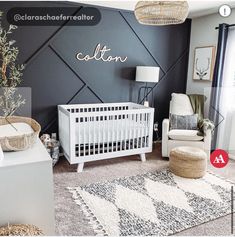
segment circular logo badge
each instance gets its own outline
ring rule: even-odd
[[[219,14],[223,17],[229,17],[230,16],[232,11],[230,6],[226,5],[222,5],[219,9]]]
[[[210,157],[210,161],[213,166],[217,168],[223,168],[228,164],[229,158],[228,153],[226,151],[219,149],[216,150],[212,153]]]

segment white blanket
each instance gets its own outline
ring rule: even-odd
[[[0,138],[5,137],[18,136],[26,134],[29,134],[34,132],[31,126],[25,123],[11,123],[13,124],[1,125],[0,128]]]

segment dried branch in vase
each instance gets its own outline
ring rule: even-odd
[[[1,21],[3,13],[0,11],[0,85],[1,89],[0,98],[0,115],[5,117],[8,116],[13,115],[18,108],[25,103],[25,101],[20,94],[17,94],[17,86],[21,83],[21,79],[23,74],[24,65],[18,65],[17,60],[19,49],[14,46],[15,40],[9,39],[14,30],[18,27],[11,24],[6,31],[2,26]]]

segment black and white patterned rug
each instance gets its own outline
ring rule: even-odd
[[[91,223],[97,234],[121,236],[134,235],[170,235],[209,221],[226,215],[230,213],[230,209],[231,183],[212,174],[208,173],[202,179],[187,179],[176,176],[168,170],[163,170],[152,173],[122,178],[100,183],[96,183],[79,187],[72,187],[68,188],[73,195],[74,201],[80,206]]]

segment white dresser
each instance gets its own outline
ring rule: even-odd
[[[4,152],[4,158],[0,162],[0,227],[8,224],[32,224],[37,226],[43,231],[45,235],[54,235],[55,222],[54,215],[54,197],[53,182],[52,161],[49,155],[40,140],[38,139],[37,143],[31,148],[25,151],[13,152]]]

